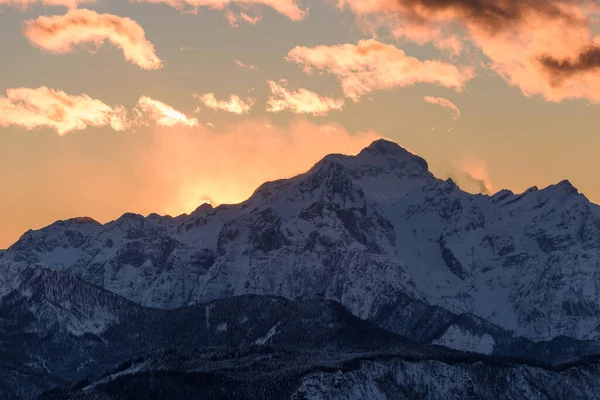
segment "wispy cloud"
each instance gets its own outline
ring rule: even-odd
[[[334,99],[329,97],[321,96],[311,91],[301,88],[297,90],[289,90],[284,86],[288,83],[284,79],[278,82],[272,81],[267,81],[271,90],[271,95],[267,102],[267,112],[278,112],[286,110],[299,114],[311,114],[317,116],[327,115],[331,110],[341,110],[344,105],[344,99]]]
[[[471,157],[460,160],[456,165],[462,173],[462,176],[458,178],[458,184],[465,190],[473,192],[488,194],[494,193],[494,186],[489,175],[486,163],[482,160]]]
[[[165,4],[177,9],[181,11],[190,10],[194,12],[201,8],[207,8],[217,10],[226,10],[226,15],[230,23],[232,22],[231,17],[236,24],[240,20],[252,23],[257,23],[256,18],[260,19],[260,17],[252,17],[244,12],[234,13],[229,9],[232,6],[246,7],[252,5],[260,5],[268,7],[294,21],[302,20],[308,14],[308,9],[302,8],[297,0],[130,0],[133,2],[142,3]]]
[[[333,46],[317,46],[312,48],[300,46],[294,48],[287,54],[287,60],[303,66],[306,73],[311,73],[313,69],[330,73],[336,75],[346,96],[357,102],[362,95],[376,91],[409,86],[419,83],[430,83],[452,88],[460,91],[474,75],[472,68],[468,67],[460,67],[438,60],[428,60],[422,61],[407,55],[395,46],[381,43],[372,39],[359,41],[358,44],[345,44]]]
[[[259,22],[263,18],[259,15],[255,16],[251,16],[243,11],[238,13],[230,11],[228,11],[224,14],[231,27],[238,27],[240,22],[250,23],[248,24],[254,25]]]
[[[254,103],[254,100],[250,98],[244,100],[237,95],[231,95],[228,100],[217,100],[214,93],[207,93],[203,95],[194,94],[194,97],[201,102],[208,108],[214,110],[224,111],[240,115],[248,113]]]
[[[455,104],[448,100],[444,98],[440,97],[424,96],[424,99],[427,103],[434,104],[450,109],[453,113],[454,114],[454,118],[458,118],[461,114],[459,109]]]
[[[255,70],[258,68],[254,65],[248,64],[244,64],[244,63],[238,60],[235,61],[235,62],[238,67],[247,69],[251,70]]]
[[[112,107],[97,99],[92,98],[84,94],[78,95],[71,95],[59,90],[55,90],[45,87],[33,88],[22,88],[8,89],[5,96],[0,96],[0,126],[6,127],[11,126],[18,126],[30,130],[38,128],[50,128],[56,131],[61,136],[70,132],[82,130],[88,127],[97,127],[108,126],[117,131],[125,130],[127,126],[125,108],[120,106]]]
[[[77,46],[93,46],[98,49],[107,40],[122,50],[125,59],[143,69],[150,70],[162,68],[162,63],[155,53],[154,45],[147,39],[143,28],[136,21],[110,14],[99,14],[93,10],[81,9],[71,9],[65,15],[41,16],[36,19],[27,21],[25,25],[25,34],[32,44],[46,51],[57,54],[61,54],[73,52]]]
[[[149,121],[159,126],[164,126],[171,127],[179,125],[183,125],[191,127],[198,125],[198,120],[195,118],[189,118],[184,114],[170,106],[164,103],[146,96],[142,96],[138,101],[137,105],[134,111],[137,115],[136,124],[147,124]]]
[[[7,6],[11,6],[21,10],[28,10],[32,6],[37,4],[45,6],[51,6],[72,8],[76,8],[83,4],[91,4],[96,3],[96,0],[0,0],[0,6],[6,5]]]

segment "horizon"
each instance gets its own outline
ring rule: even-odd
[[[86,215],[105,224],[126,213],[172,215],[190,214],[202,201],[217,205],[243,203],[261,183],[295,176],[307,170],[328,153],[355,154],[374,140],[386,138],[427,160],[431,172],[440,179],[452,178],[463,191],[488,194],[506,189],[519,194],[532,187],[547,187],[567,179],[594,204],[600,203],[596,172],[600,170],[598,124],[600,97],[600,66],[592,55],[600,46],[600,11],[591,0],[576,2],[508,2],[493,8],[486,2],[450,2],[443,7],[434,2],[419,1],[420,9],[403,0],[372,3],[356,0],[327,2],[312,0],[218,2],[203,7],[192,1],[142,0],[117,3],[101,0],[0,0],[0,47],[5,61],[0,79],[0,172],[4,178],[0,207],[0,248],[8,248],[28,229],[38,229],[58,221]]]

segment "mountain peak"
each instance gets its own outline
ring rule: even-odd
[[[59,220],[51,224],[46,228],[49,228],[55,226],[65,227],[70,226],[81,224],[84,225],[88,224],[93,225],[101,225],[99,222],[94,219],[90,217],[75,217],[69,219],[63,220]]]
[[[359,153],[355,158],[362,164],[372,166],[385,166],[394,170],[403,170],[411,176],[428,176],[432,177],[426,160],[402,147],[397,143],[384,139],[380,139],[373,142]]]
[[[98,224],[99,222],[94,219],[90,217],[85,217],[76,217],[71,219],[71,221],[78,223],[86,224],[87,223]]]
[[[365,152],[377,155],[402,154],[413,154],[405,149],[395,142],[385,139],[379,139],[372,142],[369,146],[362,150],[362,152]]]
[[[205,214],[213,210],[215,208],[209,203],[203,203],[197,207],[190,215],[196,215]]]
[[[545,190],[552,195],[567,195],[569,196],[574,195],[578,195],[579,193],[578,189],[574,187],[572,183],[569,180],[565,179],[555,184],[548,186]]]
[[[569,180],[565,179],[564,179],[557,184],[558,187],[562,188],[567,191],[572,192],[577,192],[578,194],[578,191]]]

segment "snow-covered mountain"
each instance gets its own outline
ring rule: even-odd
[[[202,206],[190,215],[175,217],[127,215],[104,225],[87,218],[60,221],[40,230],[27,232],[0,257],[4,263],[15,263],[22,268],[35,264],[66,272],[144,306],[171,308],[242,294],[277,295],[292,299],[312,297],[337,300],[358,317],[372,320],[417,340],[419,323],[407,330],[405,317],[409,314],[414,322],[428,313],[445,316],[444,323],[459,315],[471,315],[502,329],[535,341],[549,340],[562,336],[583,340],[600,338],[600,207],[591,203],[567,181],[539,190],[534,187],[519,195],[505,190],[491,196],[467,194],[450,180],[441,180],[432,175],[425,161],[391,142],[379,139],[356,156],[328,155],[303,176],[263,184],[248,200],[238,205]],[[494,338],[480,333],[476,339],[466,326],[451,324],[434,339],[461,349],[472,346],[483,351],[494,347]]]
[[[251,295],[235,296],[177,309],[154,309],[143,307],[64,272],[37,265],[26,267],[2,262],[0,272],[6,291],[0,302],[0,399],[27,399],[54,387],[67,387],[80,379],[91,379],[121,363],[159,351],[189,352],[209,348],[245,349],[257,346],[276,346],[301,352],[305,358],[323,357],[322,352],[351,356],[374,353],[387,355],[398,351],[405,357],[429,359],[433,356],[471,357],[475,356],[432,345],[436,344],[496,356],[508,356],[537,364],[544,362],[553,364],[579,358],[583,355],[600,353],[600,344],[595,341],[582,341],[566,338],[556,338],[549,342],[533,342],[523,338],[515,338],[509,333],[474,316],[438,314],[438,324],[422,324],[420,317],[404,326],[431,326],[429,335],[421,338],[425,344],[418,344],[355,316],[337,302],[315,298],[291,301],[282,297]],[[412,332],[423,332],[429,329],[416,329]],[[375,320],[383,325],[389,320]]]

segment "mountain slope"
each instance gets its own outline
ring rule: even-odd
[[[189,349],[213,347],[233,348],[268,344],[301,349],[327,349],[331,351],[365,351],[386,348],[402,348],[415,345],[405,339],[357,318],[338,303],[316,299],[292,301],[282,298],[259,296],[246,296],[227,298],[187,308],[167,310],[145,308],[63,272],[59,272],[42,267],[21,269],[14,265],[4,269],[3,277],[13,274],[13,287],[0,301],[0,398],[28,399],[42,391],[81,379],[94,376],[124,361],[156,351],[170,349],[182,351]]]
[[[291,351],[270,346],[241,350],[163,352],[127,362],[96,379],[79,382],[69,390],[48,392],[40,396],[39,400],[100,400],[143,399],[152,400],[178,398],[277,399],[415,399],[463,399],[468,398],[491,399],[563,399],[568,397],[592,399],[600,399],[600,365],[596,358],[566,365],[536,365],[516,360],[508,361],[444,350],[407,354],[390,352],[368,354],[319,351]]]
[[[314,297],[337,300],[361,318],[377,321],[382,309],[401,317],[406,310],[391,310],[392,305],[406,303],[405,299],[455,315],[472,314],[501,328],[535,341],[565,336],[583,340],[598,339],[600,331],[600,210],[566,181],[539,191],[536,187],[518,195],[504,190],[492,196],[465,194],[451,180],[441,181],[429,173],[426,161],[389,142],[380,139],[354,157],[330,154],[303,176],[263,184],[246,203],[216,207],[202,206],[193,213],[175,218],[127,214],[105,226],[87,218],[58,222],[39,231],[29,231],[3,255],[3,259],[26,265],[36,263],[67,272],[145,306],[169,308],[243,294],[279,295],[288,298]],[[417,341],[417,332],[402,332]],[[400,326],[400,321],[388,321],[388,327]]]

